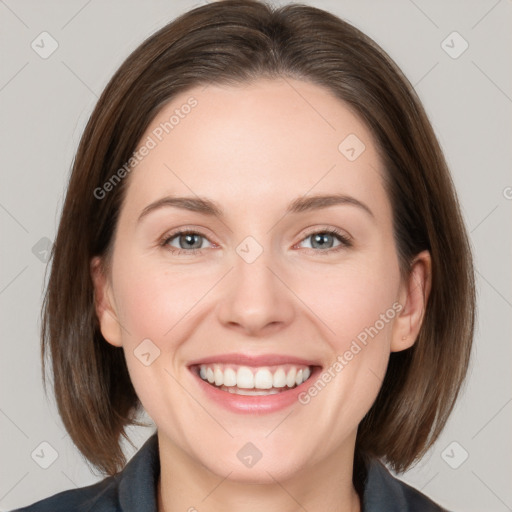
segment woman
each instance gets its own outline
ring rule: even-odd
[[[390,58],[372,40],[339,18],[316,8],[291,4],[277,9],[253,0],[226,0],[192,10],[158,31],[130,55],[108,84],[91,117],[78,148],[55,245],[42,325],[43,355],[51,358],[57,404],[68,433],[86,458],[109,477],[96,485],[59,494],[21,510],[174,511],[260,510],[419,511],[444,510],[425,496],[392,476],[382,463],[401,473],[419,459],[437,439],[453,407],[468,366],[474,326],[474,286],[471,256],[453,185],[437,139],[413,88]],[[153,418],[158,430],[126,466],[119,441],[142,407]]]

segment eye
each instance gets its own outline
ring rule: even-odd
[[[320,252],[329,253],[335,252],[347,247],[351,247],[352,243],[349,237],[336,229],[332,228],[328,229],[324,229],[320,231],[316,231],[309,234],[302,241],[309,241],[309,246],[305,249],[312,249],[316,253]],[[337,246],[334,244],[338,242]]]
[[[162,246],[169,249],[172,253],[181,254],[193,254],[205,248],[204,242],[208,240],[202,233],[189,230],[182,230],[164,236],[163,240],[159,243]]]

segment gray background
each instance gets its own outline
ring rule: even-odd
[[[200,3],[196,1],[73,0],[59,1],[0,0],[0,42],[1,176],[0,201],[1,249],[0,298],[2,319],[0,421],[0,509],[7,510],[38,500],[60,491],[96,482],[101,477],[91,472],[62,428],[52,397],[46,399],[42,390],[39,354],[39,315],[44,279],[46,249],[54,238],[71,162],[86,121],[102,89],[121,62],[146,37],[179,14]],[[398,0],[384,2],[319,0],[306,2],[332,12],[354,24],[377,41],[398,63],[415,87],[426,108],[451,167],[474,250],[478,283],[479,313],[475,351],[467,386],[444,432],[427,456],[402,478],[453,511],[496,512],[512,510],[512,446],[511,325],[512,301],[511,272],[512,176],[510,172],[512,119],[511,0],[450,1]],[[44,60],[39,53],[51,49],[51,38],[39,35],[46,30],[58,44],[57,51]],[[140,446],[152,429],[133,430],[134,445]],[[466,40],[470,47],[456,59]],[[463,39],[451,35],[456,30]]]

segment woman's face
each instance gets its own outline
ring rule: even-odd
[[[344,104],[321,87],[298,80],[261,80],[250,85],[197,87],[174,98],[154,119],[139,143],[140,162],[133,168],[115,234],[111,273],[105,280],[94,270],[102,334],[110,343],[123,347],[130,375],[142,404],[157,425],[162,450],[185,463],[242,481],[265,482],[280,478],[351,458],[358,424],[374,402],[386,370],[390,351],[409,348],[417,334],[423,303],[411,283],[402,282],[393,235],[392,210],[383,185],[384,170],[369,130]],[[424,259],[415,275],[421,282]]]

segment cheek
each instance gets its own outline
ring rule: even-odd
[[[215,281],[215,277],[206,269],[196,271],[189,268],[179,271],[171,271],[163,267],[149,264],[140,264],[138,269],[132,267],[131,272],[120,279],[117,287],[116,294],[120,299],[118,306],[118,311],[126,328],[124,335],[130,343],[140,342],[140,338],[151,338],[163,351],[162,340],[167,340],[166,347],[172,339],[172,330],[178,325],[182,326],[188,314],[193,312],[194,307]]]
[[[344,350],[347,343],[374,326],[383,334],[389,334],[396,314],[393,304],[397,301],[400,278],[398,264],[390,257],[387,264],[383,259],[379,261],[359,261],[335,267],[317,269],[313,272],[301,272],[296,278],[296,286],[297,294],[317,318],[322,320],[326,336],[337,353]]]

